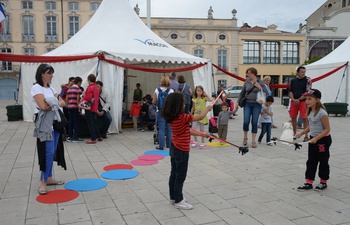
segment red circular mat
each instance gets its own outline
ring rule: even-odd
[[[142,166],[153,165],[158,163],[158,161],[150,161],[142,160],[136,159],[138,160],[134,160],[130,162],[131,164],[136,165]]]
[[[133,169],[133,166],[128,164],[113,164],[111,165],[105,166],[103,169],[106,171],[113,170],[128,169]]]
[[[164,159],[164,156],[163,155],[155,154],[150,154],[148,155],[142,155],[138,157],[139,160],[154,161]]]
[[[41,203],[49,204],[53,204],[65,202],[72,200],[78,197],[79,195],[79,193],[75,191],[61,189],[59,190],[48,191],[48,193],[44,195],[41,195],[37,196],[36,200]]]

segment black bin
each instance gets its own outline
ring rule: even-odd
[[[8,105],[7,107],[6,105],[7,113],[8,121],[12,121],[23,120],[23,112],[22,105]]]
[[[348,108],[348,104],[346,103],[335,102],[331,103],[324,103],[324,105],[329,115],[330,114],[334,114],[335,116],[339,115],[346,116],[348,111],[347,106]]]

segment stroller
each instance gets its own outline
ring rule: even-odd
[[[213,134],[214,133],[218,133],[217,122],[218,116],[214,116],[210,118],[209,121],[209,133]]]
[[[155,145],[158,144],[159,144],[159,138],[158,140],[159,132],[159,127],[157,121],[155,121],[154,126],[153,140]]]

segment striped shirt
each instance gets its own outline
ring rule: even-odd
[[[189,114],[180,114],[179,116],[170,123],[170,125],[172,132],[172,142],[175,147],[180,150],[183,151],[189,152],[190,150],[190,137],[191,139],[190,132],[190,123],[193,119],[193,115]]]
[[[69,109],[78,108],[78,95],[79,97],[82,93],[81,89],[76,85],[74,84],[73,86],[69,88],[67,92],[68,102],[67,101],[68,107]]]

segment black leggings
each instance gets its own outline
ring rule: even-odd
[[[306,163],[306,167],[305,178],[310,180],[314,180],[318,164],[319,164],[319,174],[318,172],[319,177],[323,180],[329,180],[330,168],[328,163],[330,155],[329,148],[330,147],[332,143],[332,139],[330,135],[329,135],[317,141],[317,143],[313,144],[309,143],[308,148],[308,159]],[[312,136],[310,136],[311,140]]]

